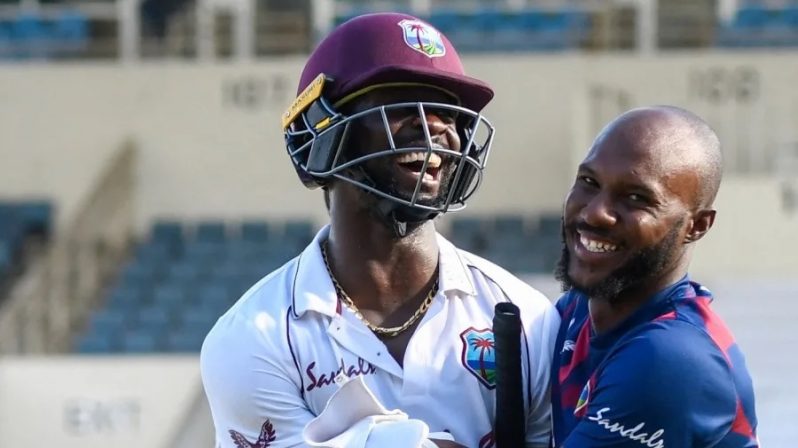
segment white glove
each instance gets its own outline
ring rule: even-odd
[[[321,414],[306,425],[303,432],[304,441],[311,447],[318,448],[430,448],[437,446],[428,440],[429,428],[423,421],[409,418],[402,410],[386,410],[365,384],[360,375],[346,382],[332,395]],[[436,433],[434,438],[454,440],[447,433]]]

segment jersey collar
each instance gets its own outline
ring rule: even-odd
[[[335,290],[324,263],[321,252],[321,243],[327,239],[329,234],[329,224],[318,232],[312,241],[295,261],[296,266],[293,278],[292,291],[293,317],[298,318],[308,311],[314,311],[331,317],[341,313],[341,309]],[[445,298],[461,297],[465,295],[476,295],[467,264],[456,247],[438,233],[437,240],[439,247],[439,294],[443,291]]]

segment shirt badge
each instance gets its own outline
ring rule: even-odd
[[[478,330],[471,327],[462,332],[460,336],[463,344],[461,360],[465,368],[471,373],[484,385],[491,390],[495,387],[496,368],[495,359],[495,344],[494,335],[491,329],[484,329]]]

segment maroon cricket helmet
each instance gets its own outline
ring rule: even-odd
[[[466,75],[458,53],[447,38],[428,23],[410,15],[398,13],[374,13],[356,17],[340,25],[325,38],[312,53],[302,73],[298,88],[298,93],[303,91],[321,73],[333,79],[332,87],[327,93],[334,104],[364,88],[380,84],[410,82],[435,86],[454,94],[462,106],[475,111],[481,111],[493,97],[494,93],[491,87],[484,82]]]

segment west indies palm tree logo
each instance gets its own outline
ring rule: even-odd
[[[494,335],[491,329],[484,329],[478,330],[471,327],[461,333],[460,337],[463,343],[462,358],[462,364],[484,384],[488,388],[492,390],[495,386],[496,369],[495,366],[495,348]]]
[[[404,19],[397,24],[402,28],[405,43],[413,49],[422,53],[431,58],[436,57],[441,57],[445,55],[446,49],[440,33],[430,25],[418,20]]]

